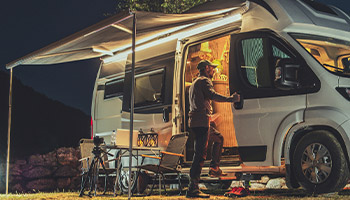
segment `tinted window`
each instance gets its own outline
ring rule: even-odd
[[[262,65],[262,61],[264,58],[263,43],[263,39],[261,38],[251,38],[253,39],[249,39],[243,40],[241,41],[243,57],[244,57],[244,65],[241,66],[242,71],[250,85],[258,87],[261,86],[258,84],[257,77],[257,69],[259,64]]]
[[[135,106],[141,106],[153,104],[162,103],[163,101],[163,95],[164,97],[162,90],[164,83],[164,69],[154,71],[138,75],[135,79]]]
[[[123,79],[118,79],[120,80],[115,80],[107,82],[105,85],[105,89],[104,98],[107,99],[115,97],[121,97],[121,99],[123,95],[124,81]]]
[[[290,53],[271,39],[262,37],[257,37],[255,38],[250,38],[241,40],[241,52],[243,56],[243,60],[241,62],[241,67],[242,75],[250,85],[256,88],[274,88],[274,75],[275,65],[278,59],[283,58],[291,58]]]

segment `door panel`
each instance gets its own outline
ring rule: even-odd
[[[302,68],[307,68],[298,54],[291,50],[289,46],[279,39],[277,35],[269,32],[260,32],[255,32],[239,34],[231,37],[236,39],[231,43],[231,51],[234,51],[230,57],[230,64],[230,92],[239,91],[245,97],[243,109],[235,110],[232,106],[232,111],[234,116],[233,121],[235,129],[239,152],[243,161],[248,165],[268,166],[273,164],[273,143],[279,127],[286,118],[296,112],[306,108],[306,93],[311,84],[304,84],[299,88],[293,88],[282,90],[275,87],[274,82],[276,60],[283,58],[288,58],[300,63]],[[265,156],[262,152],[257,157],[255,149],[266,150]],[[303,72],[309,70],[301,70],[299,76],[314,76]]]

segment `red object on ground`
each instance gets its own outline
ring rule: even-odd
[[[244,197],[250,195],[250,193],[249,189],[242,187],[235,187],[231,189],[231,191],[225,193],[224,195],[228,197]]]

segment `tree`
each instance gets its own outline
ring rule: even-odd
[[[128,10],[126,9],[145,11],[153,12],[174,13],[182,13],[195,6],[203,3],[207,1],[208,0],[121,0],[117,2],[117,10]]]

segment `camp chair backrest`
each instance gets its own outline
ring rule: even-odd
[[[92,149],[93,151],[94,144],[92,139],[81,139],[80,142],[80,148],[81,158],[85,158],[89,157],[89,165],[90,165],[94,155],[92,153]],[[82,163],[82,169],[86,169],[88,168],[87,163],[88,165],[87,160],[83,160]]]
[[[170,140],[166,150],[168,152],[179,154],[182,154],[188,137],[186,133],[182,134],[173,135]],[[180,158],[179,156],[164,154],[161,163],[162,166],[164,166],[172,168],[176,168],[178,164],[178,162]]]
[[[94,157],[94,153],[93,155],[92,151],[95,145],[94,144],[92,139],[81,139],[80,142],[80,144],[81,158],[85,158],[89,157],[89,167]],[[82,163],[82,170],[87,169],[88,167],[87,163],[88,164],[86,160],[83,160]],[[108,155],[103,155],[102,159],[105,161],[108,159],[107,156]],[[106,168],[110,167],[109,166],[108,163],[104,162]]]

